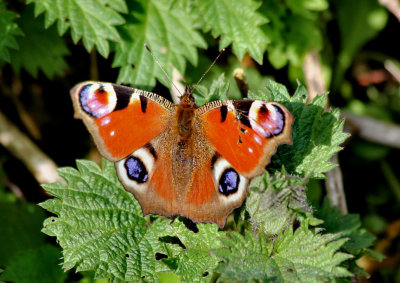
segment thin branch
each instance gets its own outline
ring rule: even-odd
[[[310,103],[318,94],[322,94],[326,92],[326,86],[322,74],[322,66],[320,58],[319,53],[315,51],[311,51],[306,54],[305,61],[303,65],[303,69],[305,76],[306,83],[309,95],[307,103]]]
[[[400,2],[397,0],[379,0],[380,4],[384,6],[400,21]]]
[[[236,68],[233,73],[233,75],[235,79],[237,85],[243,98],[247,98],[248,97],[248,93],[249,87],[247,79],[243,69],[241,68]]]
[[[393,124],[376,120],[372,118],[368,117],[355,115],[348,112],[342,112],[343,117],[345,117],[346,121],[346,125],[349,129],[351,133],[357,133],[360,137],[369,141],[395,148],[400,148],[400,126]]]
[[[58,181],[62,181],[56,172],[57,166],[48,156],[44,153],[23,133],[5,116],[0,111],[0,143],[7,149],[17,158],[21,160],[39,183],[48,183]]]
[[[315,51],[310,51],[306,56],[305,61],[303,65],[303,70],[305,74],[306,82],[309,94],[308,103],[312,101],[318,94],[326,93],[326,86],[322,74],[322,66],[319,54]],[[337,164],[338,166],[334,168],[326,174],[325,185],[327,191],[327,195],[330,201],[331,205],[337,206],[341,211],[344,215],[348,212],[345,194],[344,190],[342,172],[339,165],[338,153],[335,153],[330,160],[333,163]],[[328,102],[325,108],[328,109]]]

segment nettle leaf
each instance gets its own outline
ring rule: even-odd
[[[35,17],[45,12],[45,26],[47,28],[57,21],[58,34],[62,35],[70,28],[73,41],[76,43],[81,39],[86,49],[90,52],[94,46],[103,57],[107,57],[109,53],[109,40],[119,42],[120,37],[116,29],[116,25],[120,25],[125,22],[123,18],[118,12],[127,12],[126,4],[121,0],[116,1],[104,0],[27,0],[27,3],[35,3]]]
[[[211,31],[213,38],[221,37],[219,46],[221,50],[232,43],[232,50],[241,61],[247,51],[260,65],[263,61],[263,55],[269,42],[269,38],[265,34],[260,27],[269,20],[255,10],[259,9],[260,3],[250,0],[240,0],[230,1],[224,0],[220,1],[206,0],[199,0],[195,2],[194,8],[197,15],[197,19],[205,32]]]
[[[276,235],[280,233],[293,223],[295,218],[301,219],[307,217],[308,221],[313,225],[320,224],[322,221],[312,216],[312,208],[308,205],[305,191],[305,187],[307,180],[295,176],[291,176],[282,169],[282,172],[278,171],[271,175],[267,172],[261,177],[255,179],[251,182],[249,193],[246,200],[246,209],[250,216],[250,220],[254,231],[261,230],[268,236]]]
[[[137,281],[146,278],[151,281],[157,277],[156,272],[168,270],[163,264],[155,259],[155,252],[166,253],[158,239],[162,230],[158,227],[167,224],[167,220],[161,220],[152,226],[148,227],[146,221],[141,215],[141,210],[139,205],[132,195],[126,192],[116,177],[113,162],[103,161],[103,171],[93,162],[81,160],[77,162],[79,171],[72,168],[65,168],[59,169],[60,176],[64,178],[68,184],[55,183],[44,185],[45,190],[56,197],[41,204],[42,207],[56,214],[59,217],[49,217],[44,224],[43,232],[51,236],[56,236],[59,243],[63,250],[64,260],[63,267],[67,270],[75,266],[79,270],[96,270],[96,277],[105,277],[113,279]]]
[[[295,231],[290,227],[282,234],[281,234],[274,240],[268,240],[261,234],[255,236],[251,233],[247,232],[245,237],[235,232],[230,234],[231,238],[222,240],[225,248],[214,250],[215,254],[224,260],[218,267],[216,271],[221,272],[221,279],[231,279],[241,281],[259,280],[263,281],[286,282],[318,282],[339,277],[352,276],[350,272],[339,265],[353,256],[338,251],[340,247],[345,243],[346,239],[338,239],[338,235],[330,234],[325,235],[313,232],[306,227],[306,225],[303,225]]]
[[[6,9],[6,4],[0,1],[0,59],[5,61],[10,62],[10,58],[9,49],[18,49],[19,46],[15,37],[23,35],[23,33],[15,21],[17,17],[15,13]]]
[[[249,93],[249,98],[275,101],[281,103],[288,108],[295,118],[292,133],[293,145],[283,145],[278,148],[278,152],[273,157],[273,165],[281,167],[283,164],[289,173],[310,178],[323,178],[323,174],[337,166],[329,161],[332,155],[343,148],[339,146],[347,139],[349,135],[343,132],[344,121],[339,118],[339,109],[324,111],[327,99],[327,94],[316,96],[311,103],[306,104],[308,94],[306,90],[303,86],[299,86],[292,98],[284,86],[269,80],[266,92]]]
[[[199,85],[196,87],[196,91],[194,95],[195,99],[197,105],[200,106],[208,102],[214,101],[217,100],[227,100],[228,98],[229,82],[225,77],[224,73],[222,73],[217,79],[213,81],[209,89],[205,86]]]
[[[219,231],[218,225],[206,223],[201,223],[196,225],[195,231],[190,231],[181,221],[175,221],[172,225],[174,235],[179,238],[184,247],[175,251],[173,255],[173,260],[175,264],[174,270],[183,282],[191,282],[204,280],[206,281],[210,281],[214,270],[220,261],[218,257],[210,253],[211,250],[221,248],[222,246],[220,239],[225,237],[225,233]]]
[[[116,55],[113,63],[113,67],[121,67],[118,76],[118,82],[133,84],[148,89],[154,86],[157,79],[168,87],[170,84],[162,70],[157,64],[148,51],[144,48],[144,44],[148,44],[152,51],[166,71],[168,75],[172,78],[172,69],[176,68],[182,75],[185,71],[187,59],[193,65],[197,65],[198,60],[197,47],[205,48],[206,44],[202,36],[193,27],[193,19],[186,13],[178,7],[171,7],[169,1],[152,1],[140,0],[135,2],[135,7],[131,9],[127,19],[127,24],[123,26],[120,30],[122,41],[116,48]]]
[[[67,270],[75,267],[78,271],[95,270],[96,278],[107,278],[111,280],[134,281],[146,281],[151,282],[159,280],[158,274],[167,274],[173,272],[185,281],[191,281],[210,280],[214,269],[220,260],[216,256],[209,253],[210,250],[221,247],[220,238],[225,236],[224,232],[219,232],[216,224],[199,224],[194,227],[194,232],[190,230],[177,218],[174,222],[163,217],[143,217],[140,206],[131,193],[126,192],[118,180],[113,163],[103,159],[102,171],[95,163],[83,160],[77,161],[78,170],[71,168],[59,168],[59,175],[64,178],[68,185],[54,183],[43,186],[45,190],[57,198],[46,201],[40,205],[49,211],[55,213],[57,217],[51,217],[46,220],[42,231],[51,236],[56,236],[58,242],[63,249],[63,268]]]
[[[322,206],[315,212],[315,216],[324,221],[320,226],[325,229],[325,232],[330,233],[340,233],[341,237],[350,239],[343,246],[344,250],[355,255],[361,255],[369,253],[368,248],[371,247],[376,238],[374,235],[361,227],[361,222],[359,214],[351,214],[351,213],[343,215],[338,207],[330,205],[329,200],[325,198]],[[381,259],[381,256],[378,254],[376,259]]]
[[[11,51],[11,65],[18,74],[23,67],[31,75],[36,78],[40,69],[48,78],[52,79],[53,77],[62,75],[67,68],[67,64],[64,57],[70,53],[65,43],[57,33],[55,27],[51,27],[46,30],[40,20],[34,18],[32,9],[28,6],[22,14],[18,22],[20,27],[24,31],[24,36],[18,37],[17,41],[20,49]]]

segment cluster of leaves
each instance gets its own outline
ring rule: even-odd
[[[206,49],[210,42],[206,41],[205,34],[210,33],[215,38],[220,38],[219,49],[232,45],[232,51],[240,60],[247,53],[262,65],[264,53],[268,51],[270,61],[278,69],[290,62],[296,66],[300,65],[306,51],[312,48],[318,50],[322,48],[322,37],[318,28],[318,12],[328,9],[328,0],[323,0],[298,2],[289,0],[285,1],[269,0],[260,4],[253,0],[215,1],[164,1],[133,0],[131,1],[81,0],[55,1],[27,0],[35,6],[27,5],[24,12],[19,17],[13,12],[6,10],[5,5],[1,4],[0,9],[2,25],[0,47],[0,59],[11,63],[15,71],[19,71],[22,67],[35,77],[40,69],[50,78],[63,72],[66,67],[65,56],[69,54],[68,48],[60,36],[69,32],[75,45],[80,39],[89,53],[94,48],[105,58],[114,53],[113,67],[119,67],[118,82],[139,85],[150,88],[155,85],[156,79],[168,86],[168,81],[151,57],[142,46],[147,43],[171,76],[173,67],[183,74],[189,61],[193,66],[198,63],[198,48]],[[36,17],[44,14],[44,26],[38,21],[32,25],[33,12]],[[47,42],[51,42],[52,49],[48,49]]]
[[[295,117],[293,148],[300,148],[302,144],[307,149],[312,142],[322,153],[316,156],[311,149],[289,159],[285,157],[293,150],[289,147],[279,147],[277,164],[285,166],[289,171],[272,166],[275,172],[255,181],[246,205],[247,212],[228,226],[244,227],[242,233],[220,230],[216,224],[203,223],[193,224],[179,218],[171,220],[157,216],[142,216],[140,206],[131,194],[127,193],[118,181],[113,164],[103,159],[101,170],[95,163],[83,160],[77,162],[78,170],[71,168],[59,168],[59,173],[68,184],[55,183],[44,185],[45,190],[56,197],[40,205],[56,215],[45,220],[43,232],[56,237],[63,250],[63,266],[65,270],[75,267],[78,271],[95,270],[95,277],[126,281],[157,281],[161,278],[177,276],[184,282],[209,281],[213,278],[245,280],[276,280],[284,282],[310,282],[339,277],[350,278],[353,270],[344,268],[344,264],[356,266],[353,259],[360,251],[345,248],[348,238],[340,229],[332,233],[315,225],[322,225],[323,221],[315,217],[306,200],[305,187],[308,178],[316,177],[332,167],[328,162],[330,155],[340,149],[339,145],[347,135],[342,132],[343,125],[334,111],[324,112],[320,100],[327,97],[317,98],[307,106],[303,88],[299,87],[294,96],[290,97],[282,85],[270,82],[267,94],[258,93],[256,97],[265,99],[272,94],[291,109]],[[212,88],[220,94],[226,92],[226,83],[218,79]],[[306,125],[311,125],[321,121],[321,126],[313,127],[307,134],[299,135]],[[371,242],[360,242],[360,250],[370,246]],[[291,225],[296,220],[302,224],[295,231]],[[352,232],[359,233],[359,223],[354,224]],[[341,215],[335,214],[335,221],[341,221]],[[247,223],[251,223],[253,228],[249,229]],[[321,111],[310,111],[316,107]]]

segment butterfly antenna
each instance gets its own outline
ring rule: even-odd
[[[150,49],[148,45],[146,44],[144,44],[145,47],[149,52],[155,61],[156,62],[163,72],[168,81],[171,83],[181,96],[183,96],[183,95],[178,88],[170,78],[165,70],[157,58]]]
[[[193,92],[195,89],[205,76],[210,70],[222,54],[225,50],[225,48],[223,48],[215,59],[209,67],[204,73],[199,80],[192,89]]]

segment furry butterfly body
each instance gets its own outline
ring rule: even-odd
[[[200,107],[195,106],[191,90],[187,87],[178,106],[153,93],[114,84],[88,81],[77,85],[71,91],[76,117],[81,118],[90,131],[101,154],[109,160],[114,161],[118,176],[127,191],[133,193],[141,205],[144,214],[152,213],[168,216],[180,214],[198,222],[213,222],[223,227],[228,214],[243,203],[250,179],[261,174],[280,143],[290,144],[293,117],[285,107],[277,103],[258,100],[235,100],[210,102]]]

